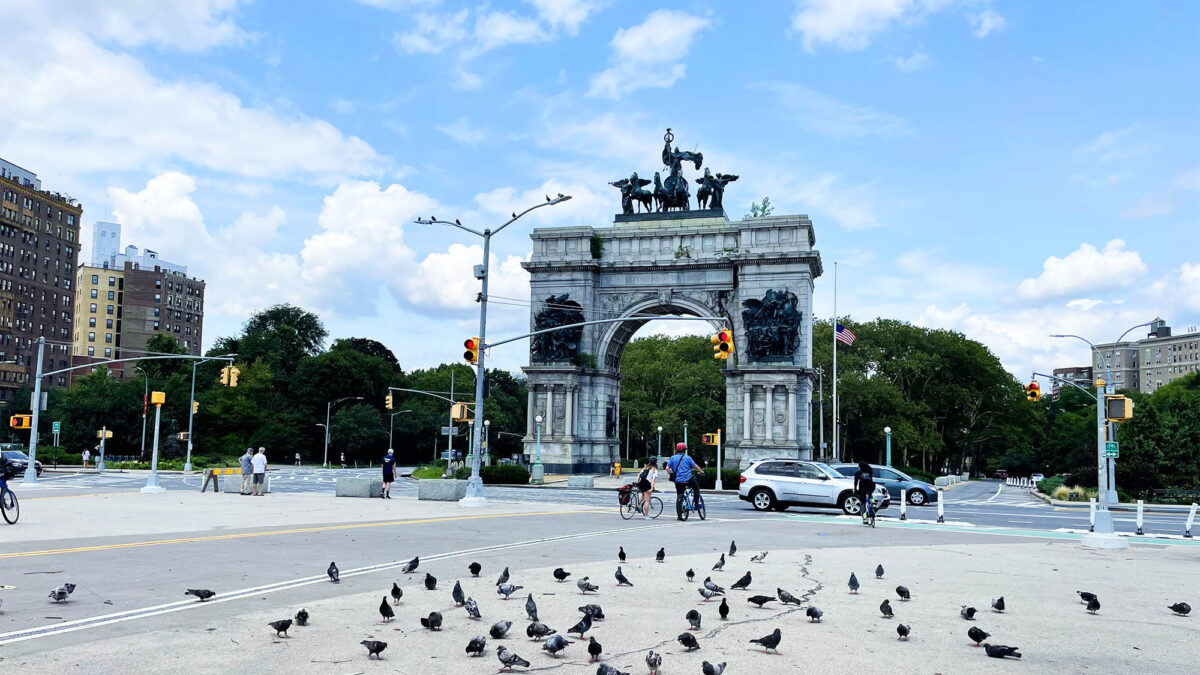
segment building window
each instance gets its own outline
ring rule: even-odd
[[[95,332],[89,332],[88,335],[88,341],[90,342],[94,342],[95,340]]]
[[[162,281],[160,280],[156,280],[155,283],[155,288],[157,289],[161,289],[162,285]]]
[[[153,316],[155,317],[159,317],[160,315],[160,309],[158,308],[154,308],[154,311]]]
[[[115,291],[110,290],[108,293],[108,300],[111,301],[115,300]]]
[[[110,315],[114,313],[114,306],[112,305],[107,305],[107,314],[111,314]]]
[[[115,286],[116,282],[116,278],[114,276],[110,276],[108,279],[108,284],[110,287]]]
[[[91,298],[98,298],[98,290],[94,288],[90,291]]]
[[[112,355],[112,349],[110,348],[105,348],[104,353],[105,357],[111,357]]]
[[[160,323],[158,321],[154,321],[156,322],[153,322],[153,328],[155,331],[159,330]]]
[[[111,329],[113,328],[113,319],[107,319],[106,322],[106,328]]]
[[[105,339],[106,343],[112,343],[112,333],[106,333],[106,335]]]
[[[90,303],[90,312],[94,313],[97,312],[97,304],[95,303]]]
[[[99,283],[99,279],[98,275],[92,275],[91,278],[91,283],[93,284],[97,284]]]
[[[155,294],[154,298],[154,302],[156,303],[160,303],[161,301],[161,295],[159,294]]]
[[[95,354],[95,349],[92,345],[87,348],[87,355],[90,356],[94,356]]]

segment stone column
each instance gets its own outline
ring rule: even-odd
[[[787,385],[788,399],[787,440],[790,444],[796,442],[797,385]]]
[[[535,385],[530,384],[528,390],[527,423],[527,437],[533,437],[536,431],[535,426],[535,417],[537,413],[536,400],[536,392]]]
[[[553,437],[554,429],[554,418],[553,401],[554,385],[549,383],[546,387],[546,425],[545,436],[548,438]]]
[[[574,416],[575,394],[576,387],[573,385],[568,385],[564,387],[565,391],[565,412],[564,435],[570,437],[574,435]]]
[[[752,397],[751,393],[752,389],[751,385],[742,385],[744,402],[742,443],[749,443],[751,440],[751,418],[752,412],[751,408],[752,402]]]

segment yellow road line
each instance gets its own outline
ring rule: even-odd
[[[504,517],[521,517],[576,514],[581,513],[603,513],[611,510],[592,510],[491,514],[485,514],[377,522],[322,526],[218,535],[203,536],[68,548],[20,552],[0,554],[0,559],[5,559],[132,548],[171,544],[204,542],[267,536],[367,528],[495,518]]]

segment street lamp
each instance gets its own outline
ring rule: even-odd
[[[487,465],[489,446],[490,420],[484,420],[484,436],[482,445],[484,456],[484,465]]]
[[[327,403],[327,415],[325,425],[318,424],[318,426],[323,426],[325,431],[324,446],[324,455],[323,468],[328,468],[328,449],[330,438],[329,423],[332,406],[338,403],[349,400],[364,400],[362,396],[346,397]]]
[[[392,438],[394,423],[394,417],[399,414],[410,413],[413,411],[410,409],[408,410],[403,410],[395,412],[390,415],[389,428],[389,439],[388,448],[393,450]]]
[[[892,466],[891,455],[891,435],[892,431],[890,426],[885,426],[884,430],[886,438],[886,465],[890,467]]]
[[[456,227],[483,239],[482,264],[475,267],[475,277],[481,280],[479,333],[478,338],[480,348],[476,361],[475,402],[478,408],[472,423],[472,472],[468,481],[466,497],[459,501],[461,505],[481,507],[486,505],[480,473],[481,456],[478,445],[481,441],[482,416],[484,401],[486,338],[486,317],[488,297],[488,283],[490,263],[490,241],[492,237],[523,216],[536,209],[561,203],[572,198],[568,195],[559,193],[556,198],[546,197],[546,201],[528,208],[518,214],[514,212],[509,220],[493,230],[485,229],[481,232],[464,226],[457,220],[452,222],[438,220],[435,216],[425,220],[418,218],[416,224],[440,224]]]
[[[544,483],[544,469],[541,462],[540,455],[540,439],[541,427],[543,419],[541,415],[535,415],[536,431],[536,459],[531,471],[531,484],[539,485]]]
[[[661,436],[663,429],[661,425],[657,427],[658,436],[657,443],[657,450],[656,461],[660,459],[662,455],[661,450]]]
[[[149,397],[148,380],[148,375],[144,369],[139,366],[135,366],[135,370],[139,371],[143,374],[145,382],[143,404],[143,419],[141,445],[140,459],[144,460],[145,456],[145,440],[147,413]]]

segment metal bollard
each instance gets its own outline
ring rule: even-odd
[[[1189,515],[1185,527],[1184,538],[1192,538],[1191,531],[1193,523],[1197,510],[1197,504],[1193,503],[1189,512]]]
[[[1090,498],[1089,503],[1090,523],[1089,532],[1094,532],[1095,517],[1096,511],[1096,498]]]
[[[938,512],[937,523],[944,523],[944,512],[945,492],[939,493],[938,506]]]
[[[1136,529],[1136,534],[1143,535],[1143,500],[1138,499],[1137,502]]]
[[[902,522],[906,520],[906,513],[907,499],[906,497],[907,491],[903,489],[900,492],[900,514],[899,518]]]

